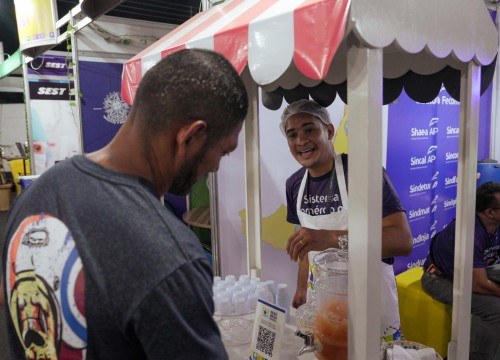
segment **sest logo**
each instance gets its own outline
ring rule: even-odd
[[[39,87],[37,93],[39,95],[45,95],[60,96],[65,94],[68,89],[66,88],[68,87]],[[68,93],[73,96],[76,90],[72,89]]]
[[[63,95],[67,89],[68,88],[58,88],[44,87],[40,87],[38,90],[37,94],[40,95]]]
[[[65,63],[53,62],[47,62],[45,65],[46,68],[57,69],[62,69],[66,68],[66,64]]]

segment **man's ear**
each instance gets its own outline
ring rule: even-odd
[[[332,124],[328,124],[327,126],[328,138],[330,140],[332,140],[334,136],[335,132],[334,126]]]
[[[179,156],[183,157],[191,153],[196,151],[204,145],[206,140],[207,135],[205,130],[207,126],[206,122],[202,120],[198,120],[191,123],[185,125],[179,128],[177,132],[176,139],[178,150]]]

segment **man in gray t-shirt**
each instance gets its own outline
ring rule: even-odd
[[[248,105],[244,84],[230,63],[214,51],[180,50],[166,57],[147,72],[140,84],[129,117],[116,136],[107,146],[93,153],[75,156],[52,167],[17,198],[9,214],[2,260],[3,278],[10,352],[13,359],[190,359],[228,359],[218,329],[213,319],[212,271],[200,243],[187,226],[158,201],[165,192],[184,195],[201,176],[217,170],[222,156],[235,150]]]

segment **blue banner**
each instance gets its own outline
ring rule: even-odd
[[[119,63],[115,63],[91,61],[79,61],[80,84],[80,88],[82,95],[82,120],[83,142],[84,152],[88,153],[99,149],[105,146],[114,136],[126,119],[130,108],[123,100],[120,95],[121,83],[121,76],[123,64]]]
[[[459,134],[459,116],[460,104],[449,95],[443,87],[437,98],[430,103],[423,104],[412,100],[403,92],[396,102],[389,105],[388,116],[387,157],[387,170],[405,208],[413,238],[413,251],[410,257],[399,257],[395,259],[394,268],[396,275],[414,266],[421,266],[427,255],[431,238],[437,232],[441,230],[455,217],[456,207]],[[478,153],[479,160],[488,157],[489,142],[483,139],[490,139],[491,87],[481,97],[479,131],[480,139]]]

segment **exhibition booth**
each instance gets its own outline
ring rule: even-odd
[[[387,169],[406,208],[413,234],[414,252],[409,259],[396,259],[395,268],[408,290],[412,283],[406,271],[417,271],[426,254],[432,235],[457,216],[457,248],[455,262],[457,268],[471,269],[477,161],[492,156],[490,138],[500,138],[500,125],[492,121],[499,109],[492,84],[498,86],[496,64],[498,41],[495,13],[490,13],[482,0],[414,1],[410,0],[227,0],[198,14],[178,27],[148,24],[147,31],[152,37],[169,32],[149,46],[123,47],[95,37],[88,25],[93,23],[110,32],[120,26],[120,19],[87,17],[82,20],[71,13],[58,21],[59,28],[68,23],[74,28],[53,41],[70,37],[74,47],[68,51],[75,64],[71,73],[64,67],[68,54],[42,51],[44,55],[28,65],[24,63],[28,108],[29,139],[33,146],[30,160],[35,174],[40,174],[57,161],[75,154],[99,149],[111,139],[124,121],[142,76],[164,56],[184,48],[204,48],[220,52],[231,62],[244,81],[250,97],[250,107],[237,150],[221,163],[218,173],[209,175],[210,208],[183,213],[185,221],[196,228],[208,228],[211,234],[214,273],[219,276],[247,274],[251,277],[287,284],[293,296],[298,265],[289,260],[284,249],[288,237],[295,229],[286,219],[285,180],[299,166],[289,153],[288,146],[278,127],[280,115],[287,104],[302,98],[311,98],[327,108],[334,122],[336,133],[335,151],[349,153],[349,293],[349,326],[350,359],[362,360],[378,357],[380,346],[379,329],[379,276],[380,260],[372,255],[381,252],[381,164]],[[455,274],[455,307],[435,310],[448,318],[439,323],[451,327],[440,344],[428,343],[452,359],[466,359],[468,352],[471,276],[469,271]],[[288,338],[282,347],[286,358],[294,357],[299,341],[288,328]],[[233,347],[234,356],[248,357],[248,345]],[[84,95],[71,98],[65,91],[71,87]],[[128,27],[144,28],[144,23],[128,21]],[[493,170],[492,163],[483,163],[486,171]],[[49,92],[48,88],[58,89],[57,94]]]
[[[266,172],[269,158],[275,159],[272,175],[280,172],[280,160],[262,149],[263,142],[268,141],[262,131],[266,126],[260,116],[269,110],[282,109],[286,102],[309,97],[326,106],[333,104],[337,96],[348,103],[348,132],[349,172],[350,211],[349,222],[349,307],[356,310],[349,313],[349,346],[351,359],[366,359],[375,357],[380,347],[378,334],[368,330],[377,328],[380,321],[377,311],[379,295],[378,279],[370,274],[378,273],[379,260],[369,254],[380,253],[381,182],[380,172],[383,155],[383,105],[393,102],[403,93],[420,103],[432,102],[436,97],[456,105],[459,116],[458,131],[453,131],[458,148],[454,159],[457,167],[456,197],[457,235],[456,268],[472,268],[472,241],[478,148],[480,94],[485,92],[493,76],[494,62],[498,47],[498,34],[493,21],[482,1],[452,1],[430,2],[399,1],[397,5],[389,0],[374,2],[360,0],[344,1],[311,0],[307,1],[235,1],[226,2],[197,15],[125,63],[122,81],[122,98],[132,104],[135,91],[144,73],[166,55],[184,48],[205,48],[215,50],[225,55],[241,75],[249,91],[251,104],[244,130],[243,152],[231,164],[223,163],[217,177],[212,180],[212,236],[218,243],[220,274],[247,273],[255,277],[269,277],[277,273],[267,254],[277,255],[278,251],[266,245],[262,240],[267,198],[263,193],[267,187],[283,193],[284,183],[276,184]],[[468,353],[470,298],[471,274],[465,272],[456,274],[455,282],[456,292],[448,357],[453,359],[466,358]],[[226,220],[234,215],[225,210],[228,199],[239,193],[245,203],[238,215],[241,221],[238,230]],[[237,192],[221,174],[228,170],[234,177],[242,167],[244,163],[244,190]],[[277,130],[280,111],[270,117],[274,123],[275,146],[286,146]],[[237,240],[236,249],[229,238],[239,231],[244,233],[244,245]],[[235,256],[239,265],[244,255],[245,269],[225,267]],[[429,162],[432,148],[428,146],[427,153],[419,156]]]

